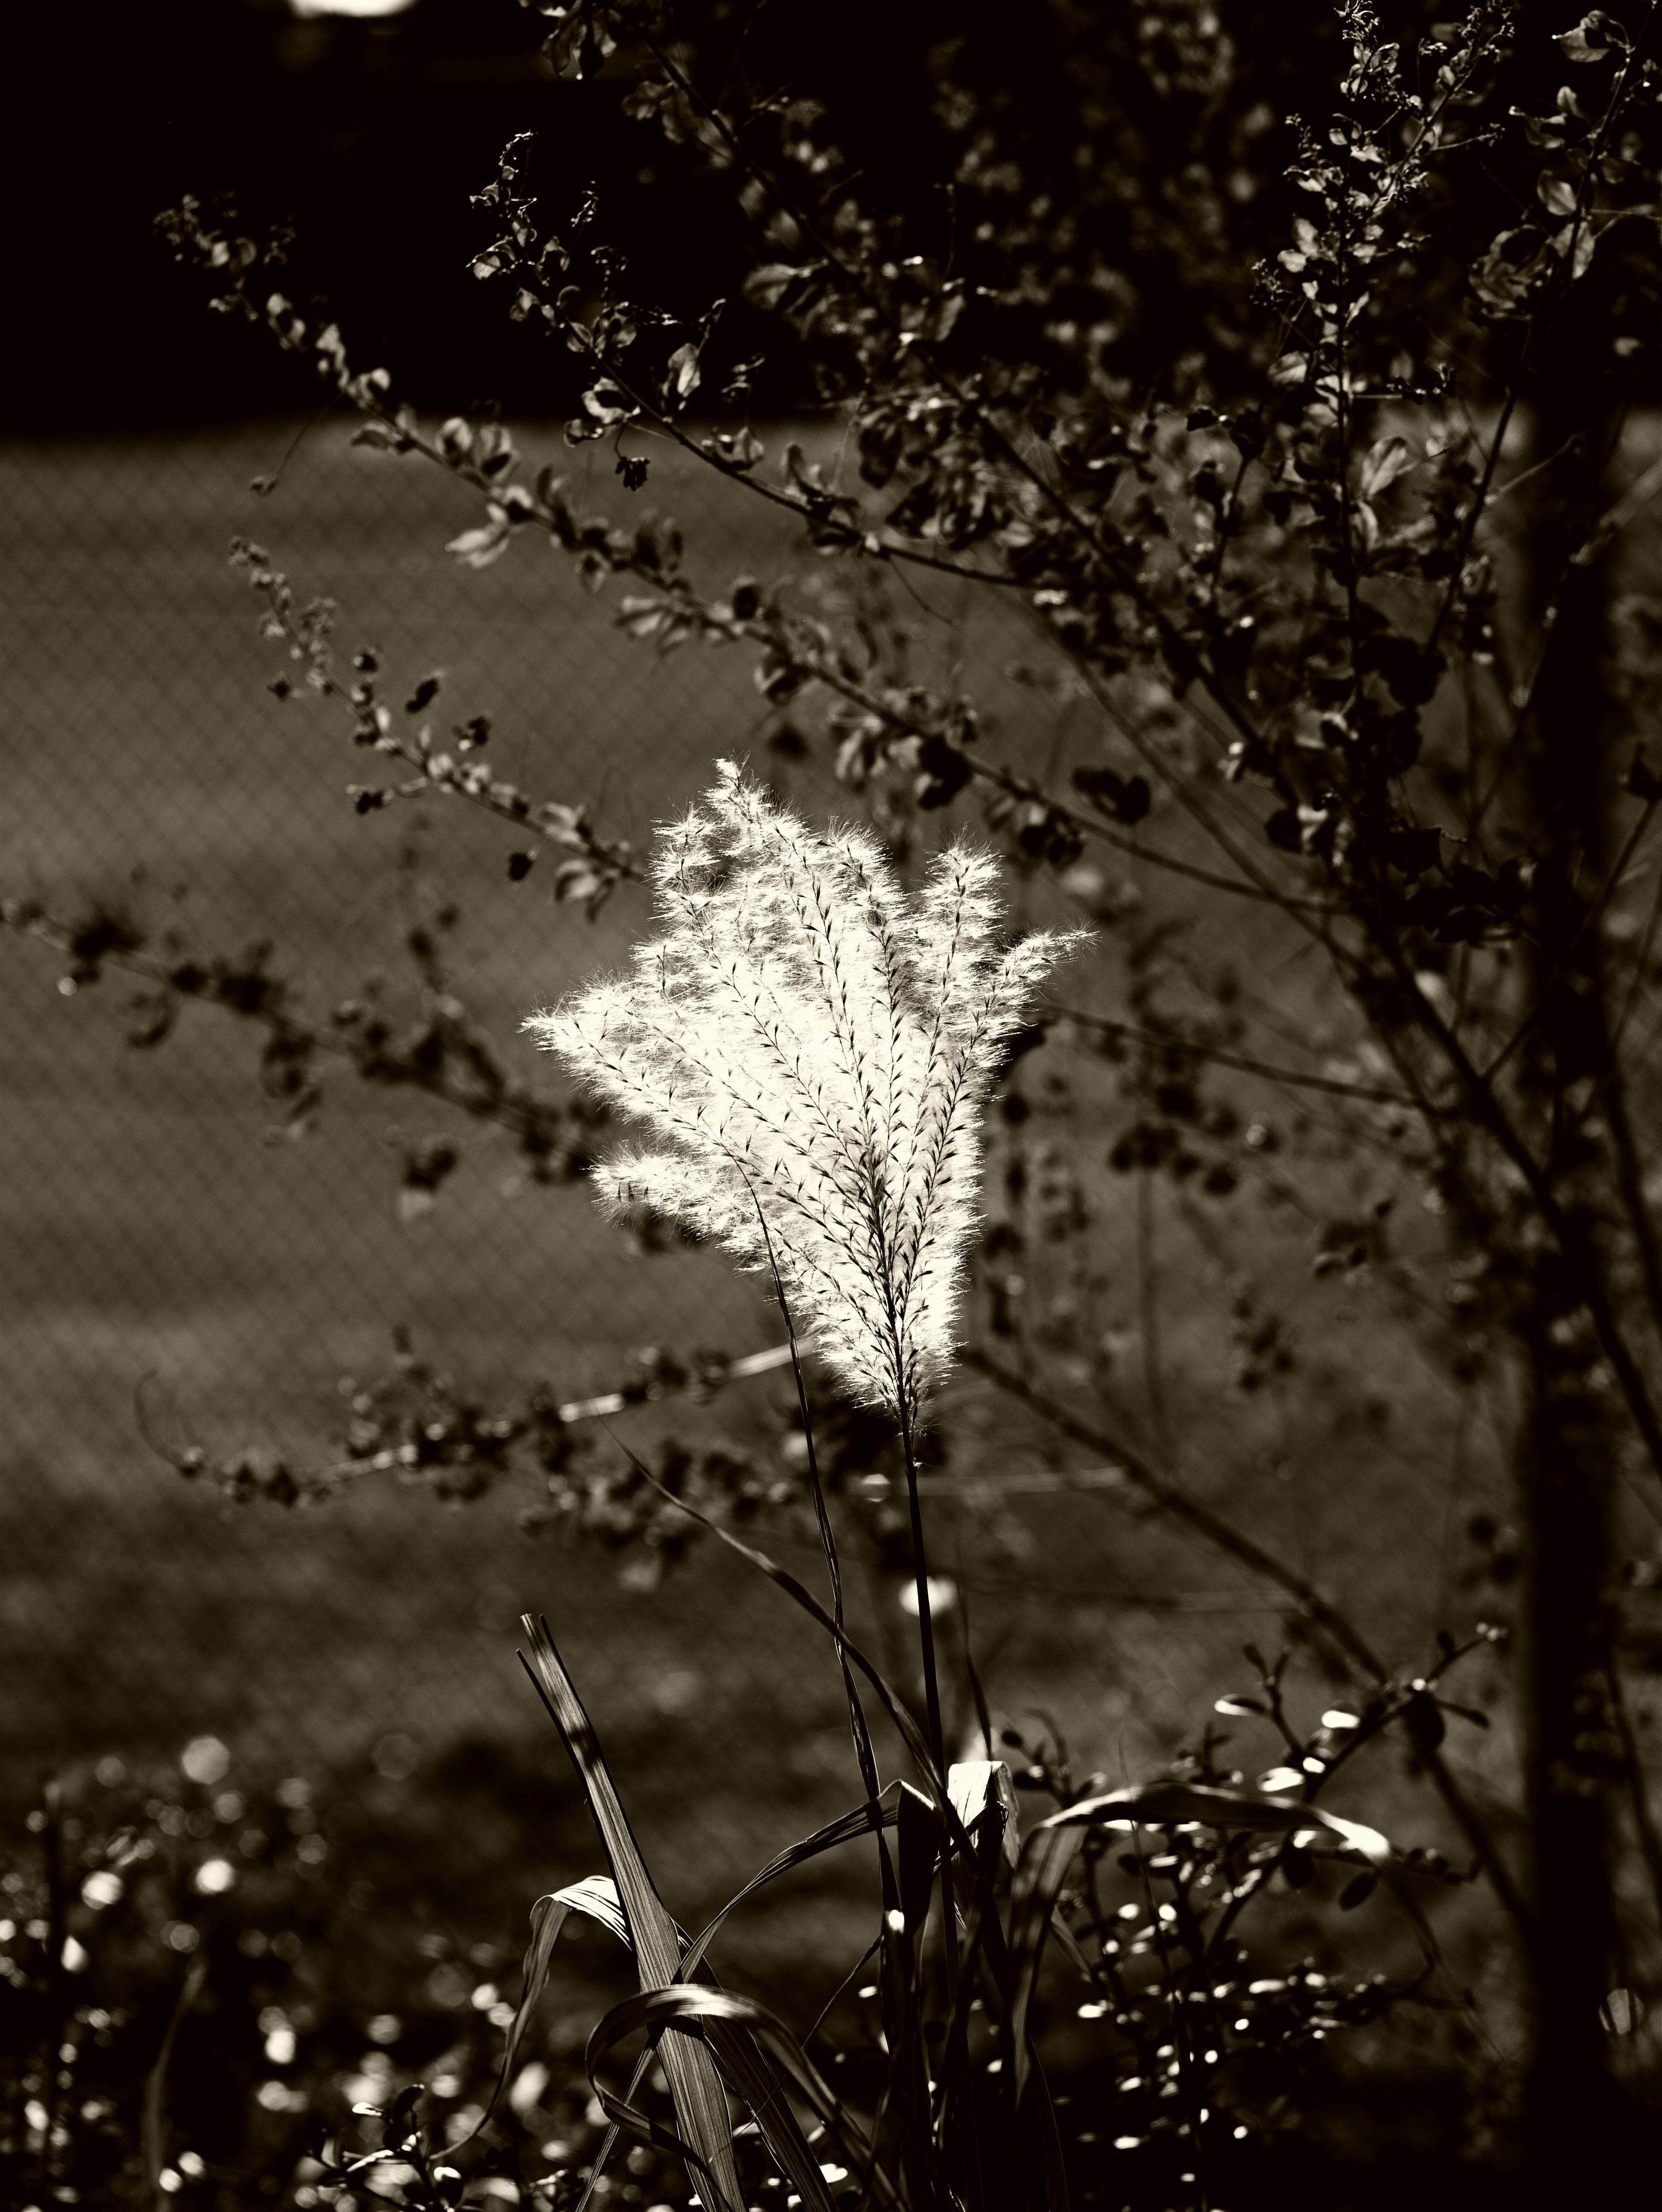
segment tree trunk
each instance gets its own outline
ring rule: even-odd
[[[1533,2172],[1549,2201],[1577,2202],[1594,2168],[1603,2174],[1625,2130],[1600,2008],[1617,1974],[1612,1784],[1604,1671],[1610,1654],[1611,1480],[1624,1423],[1584,1303],[1582,1268],[1607,1269],[1613,1178],[1609,1137],[1596,1112],[1578,1110],[1614,1079],[1598,911],[1610,866],[1610,727],[1603,680],[1608,651],[1604,564],[1575,562],[1604,506],[1604,426],[1584,349],[1575,360],[1566,350],[1533,378],[1534,459],[1544,463],[1531,513],[1525,667],[1542,652],[1532,703],[1518,734],[1525,832],[1535,857],[1527,1000],[1535,1018],[1519,1067],[1535,1144],[1579,1248],[1568,1257],[1549,1240],[1524,1263],[1517,1330],[1527,1366],[1526,1420],[1516,1474],[1528,1532],[1529,1816],[1533,1861],[1535,2030],[1525,2126]]]

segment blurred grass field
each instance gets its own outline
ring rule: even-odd
[[[253,1443],[314,1463],[334,1455],[341,1376],[381,1368],[396,1325],[469,1387],[504,1395],[542,1378],[563,1399],[607,1388],[633,1346],[762,1349],[779,1331],[758,1290],[693,1250],[635,1261],[578,1189],[522,1190],[507,1144],[422,1102],[333,1079],[314,1134],[271,1144],[253,1036],[199,1009],[155,1052],[131,1050],[120,977],[67,996],[43,947],[0,935],[0,1346],[6,1413],[0,1425],[0,1787],[14,1803],[46,1765],[107,1753],[158,1757],[209,1731],[259,1765],[352,1771],[393,1734],[433,1760],[468,1741],[561,1758],[512,1654],[520,1609],[546,1610],[592,1708],[651,1857],[673,1854],[676,1911],[696,1921],[778,1844],[849,1801],[854,1781],[830,1656],[776,1590],[706,1552],[653,1595],[626,1589],[599,1553],[524,1539],[506,1492],[459,1511],[374,1483],[315,1512],[234,1510],[181,1481],[143,1442],[135,1393],[167,1431],[222,1452]],[[624,894],[593,925],[505,877],[506,831],[458,806],[398,807],[360,821],[343,793],[364,767],[324,703],[268,695],[282,660],[255,635],[259,608],[224,556],[234,532],[258,538],[304,598],[335,599],[341,652],[373,643],[393,690],[440,668],[445,720],[490,714],[496,767],[539,796],[591,801],[605,830],[640,842],[765,726],[746,662],[697,650],[660,658],[618,634],[557,556],[527,542],[485,572],[458,570],[443,544],[477,518],[466,489],[418,465],[353,451],[336,424],[264,426],[153,445],[43,444],[0,452],[0,610],[9,640],[0,889],[68,915],[100,902],[214,952],[268,939],[317,1013],[380,975],[394,1002],[414,991],[403,934],[453,898],[453,985],[521,1072],[539,1073],[514,1030],[523,1013],[624,953],[647,909]],[[1269,1207],[1250,1218],[1255,1269],[1312,1350],[1297,1390],[1232,1397],[1221,1322],[1233,1261],[1187,1240],[1169,1246],[1160,1278],[1167,1393],[1190,1484],[1344,1599],[1394,1658],[1420,1657],[1450,1588],[1459,1519],[1488,1480],[1476,1446],[1461,1464],[1462,1410],[1381,1298],[1311,1280],[1312,1224]],[[1273,1592],[1100,1495],[939,1508],[937,1565],[963,1579],[988,1690],[1001,1716],[1054,1715],[1087,1767],[1134,1773],[1199,1729],[1215,1696],[1240,1686],[1242,1638],[1277,1637]],[[798,557],[760,502],[659,461],[650,489],[685,525],[694,574],[716,586]],[[1307,1036],[1330,1018],[1312,981],[1252,921],[1221,910],[1196,925]],[[968,1382],[959,1393],[960,1465],[983,1476],[1038,1464],[1031,1424]],[[718,1401],[624,1416],[630,1434],[759,1430],[788,1390],[775,1374]],[[430,1212],[399,1218],[396,1146],[432,1133],[460,1137],[465,1158]],[[1137,1285],[1117,1259],[1093,1310],[1135,1365]],[[1109,1247],[1129,1221],[1101,1121],[1090,1139]],[[907,1665],[892,1589],[855,1590],[876,1640]],[[1450,1841],[1427,1793],[1391,1782],[1419,1840]],[[567,461],[601,504],[625,501],[593,446]],[[961,630],[947,641],[996,672],[1011,640]],[[1112,1083],[1099,1066],[1079,1076],[1081,1110],[1106,1112]],[[1501,1777],[1512,1757],[1504,1724],[1472,1756]],[[803,804],[827,805],[833,786],[801,775]],[[587,1867],[527,1869],[538,1888]]]

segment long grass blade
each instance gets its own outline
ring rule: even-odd
[[[834,2212],[821,2171],[794,2112],[748,2024],[741,2029],[712,2019],[704,2026],[705,2039],[729,2087],[747,2103],[775,2159],[794,2191],[812,2212]]]
[[[145,2081],[142,2111],[141,2141],[144,2166],[157,2211],[161,2212],[169,2201],[161,2179],[165,2166],[166,2109],[167,2080],[180,2028],[200,1992],[206,1977],[206,1960],[199,1957],[190,1962],[158,2051]]]
[[[880,1672],[794,1574],[661,1484],[625,1443],[623,1447],[642,1480],[769,1577],[824,1627],[869,1682],[907,1745],[955,1850],[968,1850],[969,1841],[922,1730]],[[891,2077],[914,2044],[922,2048],[913,2027],[919,1993],[916,1987],[916,1966],[908,1950],[886,1933],[882,1980],[885,2014],[891,2050]],[[908,2166],[916,2166],[915,2098],[904,2092],[898,2105]],[[921,2205],[929,2203],[926,2162],[924,2173],[916,2176],[912,2193]],[[892,2081],[886,2087],[874,2131],[880,2144],[883,2116],[891,2100]],[[875,2152],[868,2183],[868,2197],[881,2162]],[[886,1930],[891,1915],[886,1908]]]
[[[816,2183],[819,2173],[788,2105],[779,2097],[764,2057],[744,2035],[712,2023],[706,2030],[712,2051],[731,2086],[750,2104],[775,2155],[807,2203],[815,2203],[813,2188],[801,2179],[804,2163],[812,2166]],[[881,1842],[884,1828],[896,1822],[903,1784],[891,1784],[881,1797],[854,1809],[777,1854],[727,1903],[682,1956],[682,1978],[709,1971],[703,1964],[706,1950],[730,1912],[764,1884],[822,1852],[874,1831]]]
[[[631,1948],[628,1925],[611,1878],[591,1875],[558,1892],[539,1897],[531,1908],[532,1938],[523,1958],[521,1996],[508,2033],[502,2057],[490,2097],[472,2129],[447,2147],[453,2153],[470,2144],[484,2128],[508,2086],[522,2040],[548,1978],[555,1944],[569,1914],[574,1910],[601,1923],[628,1948]]]
[[[764,2057],[747,2034],[710,2021],[704,2028],[713,2055],[727,2081],[750,2106],[775,2157],[806,2203],[813,2203],[820,2184],[819,2166]],[[552,1944],[568,1912],[575,1910],[598,1921],[629,1947],[629,1927],[612,1879],[592,1876],[538,1901],[533,1910],[533,1941],[527,1954],[525,1990],[490,2106],[463,2144],[478,2134],[506,2086],[518,2044],[546,1975]],[[729,1912],[763,1884],[822,1852],[896,1820],[895,1804],[880,1802],[855,1808],[777,1855],[728,1904],[693,1943],[677,1927],[683,1978],[701,1972],[718,1990],[703,1958],[708,1947]],[[612,2124],[594,2167],[603,2166],[619,2125],[630,2124],[607,2108]],[[647,2063],[644,2057],[621,2104],[632,2098]],[[884,1795],[896,1800],[901,1785],[897,1782]]]
[[[741,2030],[773,2055],[787,2081],[819,2119],[844,2156],[858,2166],[869,2162],[870,2143],[785,2024],[759,2002],[711,1985],[683,1984],[642,1993],[611,2008],[592,2031],[585,2056],[590,2078],[607,2109],[639,2133],[652,2127],[648,2118],[604,2089],[597,2069],[614,2046],[639,2030],[676,2030],[679,2037],[701,2033],[711,2047],[722,2027]],[[752,2075],[758,2103],[783,2104],[774,2079]],[[807,2203],[826,2203],[825,2182],[816,2162],[808,2159],[813,2168],[812,2194],[798,2182]],[[878,2191],[885,2204],[898,2204],[892,2185],[885,2179]],[[678,2038],[672,2035],[659,2046],[666,2052]],[[805,2157],[809,2148],[798,2131]]]
[[[853,1809],[778,1853],[726,1903],[687,1949],[681,1962],[684,1979],[699,1966],[711,1942],[728,1916],[761,1887],[825,1851],[896,1823],[901,1783],[890,1783],[879,1799]]]
[[[679,1978],[680,1949],[676,1925],[657,1893],[605,1763],[596,1735],[543,1620],[521,1617],[532,1645],[532,1659],[521,1658],[546,1705],[575,1767],[607,1856],[627,1923],[642,1990],[659,1989]],[[743,2212],[743,2200],[734,2165],[726,2098],[711,2054],[699,2043],[684,2035],[672,2038],[661,2053],[683,2136],[696,2154],[703,2179],[698,2190],[709,2212]]]
[[[1084,1835],[1079,1826],[1053,1828],[1042,1825],[1025,1843],[1012,1896],[1009,1946],[1015,1979],[1010,1999],[1010,2027],[1017,2106],[1024,2095],[1032,2062],[1027,2033],[1027,2021],[1050,1923],[1068,1870]]]
[[[1042,2184],[1042,2203],[1047,2212],[1069,2212],[1070,2196],[1062,2148],[1053,2101],[1036,2054],[1031,2063],[1026,2092],[1018,2103],[1017,2121],[1037,2138],[1039,2174]]]
[[[1010,2074],[1007,2065],[995,2080],[971,2075],[969,2047],[970,2014],[977,1996],[985,1934],[989,1924],[996,1925],[995,1881],[1001,1851],[1015,1856],[1014,1793],[1005,1764],[989,1759],[957,1763],[949,1770],[948,1795],[975,1844],[965,1913],[961,1973],[942,2037],[935,2134],[949,2176],[971,2212],[993,2212],[1013,2200],[1016,2188],[1006,2154],[1011,2131],[997,2124],[1008,2113]],[[1003,1798],[1007,1788],[1012,1802],[1008,1811]]]
[[[712,1517],[661,1484],[631,1450],[618,1439],[639,1476],[662,1498],[699,1523],[773,1581],[843,1646],[855,1668],[868,1680],[910,1751],[931,1793],[949,1813],[943,1786],[924,1734],[886,1678],[795,1576],[763,1553],[742,1540]]]
[[[903,1788],[898,1807],[898,1844],[901,1925],[888,1949],[896,1973],[904,1978],[898,1991],[900,2034],[891,2041],[890,2069],[894,2088],[892,2101],[899,2119],[902,2157],[915,2203],[925,2207],[934,2201],[931,2177],[934,2132],[927,2047],[922,2030],[926,1991],[923,1972],[923,1939],[941,1852],[942,1827],[935,1809],[916,1789]]]

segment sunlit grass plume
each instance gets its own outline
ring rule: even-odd
[[[721,761],[717,784],[679,821],[662,828],[652,874],[662,933],[636,946],[631,971],[596,983],[526,1026],[603,1097],[653,1133],[596,1170],[601,1201],[619,1212],[644,1203],[719,1244],[746,1268],[776,1267],[795,1316],[849,1388],[910,1421],[951,1358],[968,1243],[978,1215],[982,1110],[1006,1045],[1044,975],[1086,933],[1038,933],[1005,945],[995,860],[960,841],[929,861],[917,892],[907,893],[878,841],[855,825],[814,831]]]

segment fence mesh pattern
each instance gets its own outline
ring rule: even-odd
[[[374,1484],[320,1513],[228,1508],[207,1485],[190,1488],[145,1443],[144,1428],[219,1456],[246,1445],[317,1463],[338,1450],[341,1377],[384,1370],[394,1327],[485,1392],[545,1379],[562,1398],[606,1389],[628,1346],[668,1340],[753,1350],[775,1333],[750,1291],[696,1253],[635,1266],[578,1190],[529,1188],[510,1139],[411,1092],[369,1091],[344,1070],[330,1079],[314,1130],[295,1139],[260,1085],[260,1036],[222,1012],[194,1006],[163,1044],[135,1049],[134,984],[115,969],[79,988],[48,946],[0,935],[0,1614],[7,1773],[14,1787],[52,1758],[157,1749],[212,1729],[261,1759],[334,1759],[399,1729],[431,1737],[490,1723],[498,1701],[525,1702],[503,1668],[518,1604],[563,1574],[568,1607],[615,1601],[605,1568],[543,1558],[529,1577],[510,1497],[453,1515]],[[622,951],[642,911],[635,896],[591,923],[548,898],[547,869],[510,884],[506,825],[432,799],[357,818],[344,788],[374,775],[336,704],[268,690],[287,665],[226,550],[237,533],[261,542],[303,599],[335,599],[340,655],[372,645],[395,705],[429,672],[442,672],[435,726],[489,714],[496,768],[538,797],[589,800],[607,830],[637,836],[706,781],[713,755],[746,749],[758,714],[746,665],[696,653],[660,658],[617,632],[559,556],[527,543],[489,570],[458,568],[445,543],[478,520],[474,495],[435,471],[352,449],[345,424],[259,427],[159,442],[35,444],[0,453],[0,580],[7,652],[0,885],[65,921],[113,914],[157,944],[235,961],[262,941],[310,1017],[375,987],[393,1012],[420,1002],[408,933],[423,925],[441,942],[447,983],[522,1074],[557,1094],[514,1033],[520,1018]],[[670,491],[714,582],[767,558],[770,541],[731,492],[671,473]],[[460,1142],[463,1158],[429,1211],[400,1210],[400,1158],[434,1134]],[[615,1654],[621,1671],[659,1666],[649,1626]],[[592,489],[618,503],[604,455]]]
[[[336,1460],[347,1418],[341,1383],[387,1372],[395,1328],[487,1403],[605,1393],[641,1346],[758,1352],[780,1334],[757,1286],[688,1249],[637,1261],[577,1186],[531,1186],[511,1136],[420,1094],[332,1071],[310,1133],[295,1136],[262,1085],[259,1025],[193,1004],[162,1042],[135,1048],[148,1017],[118,965],[77,986],[66,957],[27,935],[0,930],[0,1784],[13,1801],[52,1763],[166,1754],[210,1732],[253,1763],[350,1771],[472,1738],[539,1740],[546,1725],[511,1660],[518,1613],[531,1603],[556,1616],[602,1722],[684,1731],[659,1768],[677,1803],[709,1763],[766,1758],[771,1790],[846,1790],[846,1725],[825,1656],[766,1584],[709,1553],[660,1601],[619,1589],[615,1565],[589,1544],[529,1543],[514,1524],[530,1480],[454,1510],[378,1475],[317,1510],[228,1505],[210,1481],[188,1485],[150,1444],[279,1454],[301,1468]],[[168,441],[0,448],[0,601],[7,643],[0,891],[70,922],[101,912],[180,956],[241,962],[260,943],[311,1021],[374,989],[399,1021],[423,1004],[412,930],[440,945],[443,982],[520,1076],[557,1100],[565,1085],[517,1033],[525,1014],[625,955],[647,908],[630,888],[593,920],[552,902],[548,863],[511,882],[514,830],[453,799],[401,802],[360,818],[346,787],[381,780],[339,702],[271,693],[289,664],[227,547],[254,538],[305,599],[333,599],[339,659],[373,647],[393,714],[435,672],[435,730],[487,714],[494,767],[535,798],[590,802],[604,832],[640,841],[708,782],[713,757],[760,748],[767,724],[745,658],[696,646],[661,655],[615,627],[616,592],[591,598],[565,558],[528,535],[486,569],[458,567],[445,545],[480,519],[473,494],[424,464],[366,453],[334,422],[256,426]],[[1089,1756],[1158,1757],[1233,1678],[1244,1634],[1273,1635],[1278,1597],[1258,1577],[1117,1510],[1107,1493],[974,1506],[984,1560],[966,1582],[997,1708],[1056,1712]],[[1440,1486],[1458,1410],[1427,1389],[1403,1342],[1371,1339],[1353,1378],[1307,1392],[1294,1431],[1278,1400],[1181,1390],[1188,1462],[1203,1494],[1364,1605],[1395,1648],[1441,1601],[1451,1513]],[[715,477],[655,461],[645,495],[681,521],[701,588],[801,568],[801,552],[764,507]],[[1005,665],[1022,642],[936,592],[934,646],[971,670],[1003,744],[1032,737]],[[1083,1108],[1110,1267],[1099,1299],[1111,1344],[1137,1341],[1124,1182],[1105,1167],[1111,1097]],[[975,1400],[953,1413],[954,1476],[1033,1468],[1036,1440],[1000,1407]],[[790,1398],[776,1370],[699,1411],[683,1403],[630,1414],[631,1433],[715,1437]],[[1228,1371],[1192,1255],[1167,1278],[1167,1356],[1202,1377]],[[1257,1258],[1294,1314],[1322,1294],[1298,1223],[1273,1238],[1256,1214]],[[425,1211],[406,1203],[402,1163],[439,1138],[460,1146],[460,1163]],[[605,452],[569,455],[573,501],[629,512]],[[894,1592],[856,1582],[892,1669],[912,1666]],[[1402,1419],[1387,1431],[1356,1411],[1401,1370]],[[1208,927],[1235,958],[1242,925],[1234,911]],[[805,768],[807,808],[838,803]]]

